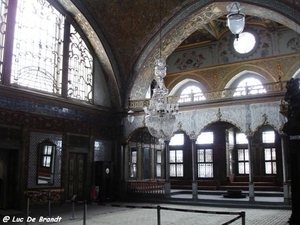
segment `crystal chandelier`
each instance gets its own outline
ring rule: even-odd
[[[145,118],[145,122],[151,135],[161,140],[169,140],[173,132],[176,121],[176,116],[175,116],[178,112],[179,108],[179,104],[173,100],[168,95],[169,91],[165,86],[163,79],[166,75],[166,63],[164,59],[160,58],[155,61],[155,74],[158,78],[156,87],[153,90],[153,94],[151,99],[150,99],[148,107],[144,107],[144,111],[146,115]]]

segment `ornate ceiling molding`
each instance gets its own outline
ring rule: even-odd
[[[161,45],[163,58],[167,58],[179,45],[185,39],[200,27],[219,17],[228,13],[226,7],[229,2],[218,2],[218,3],[211,1],[198,1],[198,2],[189,6],[182,11],[167,24],[162,29],[162,38]],[[261,17],[279,22],[284,25],[296,31],[300,31],[299,25],[293,21],[300,23],[300,17],[296,10],[291,8],[285,4],[277,1],[258,0],[254,1],[244,1],[250,4],[244,4],[245,8],[244,13],[247,15],[251,15]],[[136,79],[130,92],[130,99],[139,99],[144,98],[150,84],[154,78],[153,69],[154,60],[158,57],[159,51],[159,35],[157,35],[150,42],[141,55],[135,68],[136,74]],[[206,4],[211,3],[210,6]],[[249,5],[254,3],[256,5]],[[293,20],[289,19],[292,17]],[[260,8],[257,4],[261,6]]]

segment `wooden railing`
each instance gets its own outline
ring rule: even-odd
[[[126,191],[127,193],[142,194],[164,194],[165,192],[165,181],[163,180],[151,180],[147,181],[128,181],[126,184]]]

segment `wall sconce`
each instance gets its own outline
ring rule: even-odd
[[[240,12],[241,6],[240,8],[240,3],[236,2],[233,3],[227,6],[227,10],[229,13],[227,16],[227,25],[231,32],[235,35],[236,39],[240,38],[239,37],[239,34],[243,32],[245,25],[245,15],[241,13]]]
[[[127,112],[128,114],[127,118],[129,123],[131,124],[134,120],[134,116],[132,114],[135,112],[132,110],[130,110]]]

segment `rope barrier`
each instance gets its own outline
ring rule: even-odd
[[[202,210],[192,209],[172,208],[167,207],[163,207],[159,205],[155,206],[148,206],[142,205],[144,206],[132,205],[122,205],[112,204],[109,206],[116,207],[132,208],[149,209],[157,209],[157,224],[160,225],[160,221],[161,217],[160,210],[178,211],[181,212],[201,213],[206,214],[226,215],[238,215],[238,216],[222,224],[223,225],[228,225],[232,223],[241,218],[242,225],[245,225],[245,213],[244,211],[238,212],[232,212],[214,211]]]

